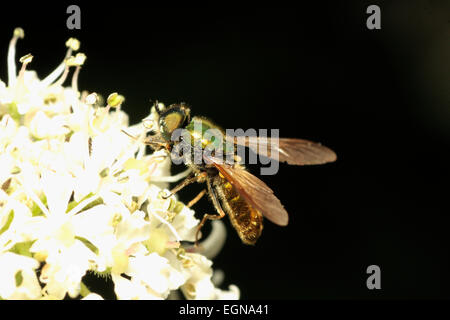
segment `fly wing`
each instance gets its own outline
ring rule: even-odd
[[[288,223],[288,214],[279,200],[274,194],[272,190],[262,181],[253,175],[244,168],[240,166],[231,166],[224,163],[221,160],[211,157],[206,160],[212,162],[219,171],[233,186],[242,197],[257,210],[263,214],[267,219],[276,224],[282,226],[286,226]]]
[[[337,158],[335,152],[319,143],[313,142],[308,140],[291,138],[268,138],[251,136],[242,138],[232,137],[227,137],[227,141],[250,148],[255,153],[283,162],[293,165],[313,165],[334,162]]]

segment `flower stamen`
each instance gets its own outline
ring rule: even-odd
[[[71,56],[73,51],[78,51],[80,46],[80,42],[78,39],[74,38],[69,38],[66,42],[65,44],[68,49],[65,57],[68,58]]]
[[[75,71],[72,78],[72,89],[76,92],[78,92],[78,77],[81,67],[84,63],[86,59],[86,55],[82,53],[78,53],[73,61],[73,63],[76,67]],[[71,60],[70,63],[72,63]]]
[[[80,42],[75,38],[69,38],[66,43],[66,47],[68,47],[68,49],[66,53],[65,58],[61,64],[52,72],[44,79],[42,80],[42,84],[44,87],[48,86],[58,79],[58,78],[66,69],[66,58],[67,60],[71,56],[73,51],[77,51],[78,50],[80,46]]]
[[[65,59],[63,72],[59,79],[52,84],[55,86],[62,86],[68,75],[70,66],[68,62],[70,58],[74,58],[72,57],[70,57]],[[52,80],[51,84],[53,82]]]
[[[175,237],[177,242],[181,242],[182,240],[181,238],[175,229],[172,225],[157,214],[158,213],[152,212],[153,216],[162,223],[166,225],[173,234]]]
[[[10,87],[14,85],[16,81],[16,75],[17,75],[15,59],[16,51],[16,45],[18,38],[23,39],[24,37],[24,30],[21,28],[15,28],[13,33],[13,37],[10,42],[8,52],[7,58],[8,70],[8,84]]]
[[[116,92],[115,92],[111,94],[110,94],[107,99],[107,105],[105,109],[105,114],[107,114],[109,112],[110,108],[116,108],[116,110],[120,110],[121,105],[125,100],[124,96],[121,95]]]
[[[32,61],[33,57],[31,54],[28,54],[20,58],[20,60],[19,60],[22,64],[21,70],[19,71],[18,80],[19,81],[23,81],[24,74],[26,69],[26,66]]]
[[[86,96],[85,101],[85,103],[89,105],[93,105],[97,102],[98,98],[98,97],[97,93],[94,92]]]

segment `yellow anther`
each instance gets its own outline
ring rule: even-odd
[[[75,63],[75,58],[74,56],[70,56],[65,59],[65,64],[70,67],[73,66],[77,65]]]
[[[78,39],[74,38],[70,38],[66,41],[65,46],[75,51],[79,50],[80,45],[80,41]]]
[[[122,215],[119,213],[117,212],[113,214],[113,217],[111,221],[111,225],[114,227],[116,227],[122,220]]]
[[[86,55],[82,53],[78,53],[75,57],[73,56],[68,57],[65,61],[67,66],[71,67],[72,66],[79,66],[83,65],[86,59]]]
[[[120,95],[116,92],[111,94],[110,94],[107,99],[107,104],[112,107],[117,107],[121,105],[124,101],[125,100],[124,96]]]
[[[21,172],[21,168],[17,166],[16,166],[11,170],[11,174],[17,174]]]
[[[99,174],[101,178],[104,178],[108,176],[110,171],[111,170],[107,167],[103,169]]]
[[[21,28],[19,27],[14,29],[13,36],[19,38],[23,39],[24,37],[24,30]]]
[[[31,62],[33,58],[34,57],[30,54],[28,54],[24,56],[19,59],[20,62],[24,64],[27,64]]]
[[[56,95],[53,93],[49,93],[44,99],[44,103],[47,104],[56,103],[57,99],[58,99]]]
[[[87,57],[86,56],[84,53],[77,53],[75,57],[75,63],[80,66],[83,65]]]

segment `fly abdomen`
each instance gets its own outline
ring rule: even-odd
[[[219,173],[213,180],[214,189],[219,197],[223,210],[227,213],[233,226],[237,231],[239,236],[244,243],[249,244],[255,244],[257,240],[260,236],[263,228],[263,218],[262,214],[251,206],[222,175]]]

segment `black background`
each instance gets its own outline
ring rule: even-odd
[[[65,53],[64,43],[69,36],[77,37],[88,58],[80,76],[79,88],[107,95],[117,90],[127,98],[123,107],[134,124],[148,114],[151,99],[157,99],[168,104],[184,101],[191,105],[194,114],[210,117],[225,128],[278,128],[281,136],[304,138],[322,142],[337,152],[337,163],[314,167],[292,167],[281,163],[278,175],[261,177],[275,192],[290,214],[290,226],[282,228],[267,222],[262,236],[255,247],[244,246],[226,220],[230,235],[222,252],[214,260],[214,267],[225,271],[225,285],[232,283],[239,285],[243,299],[437,298],[449,298],[450,270],[448,200],[450,129],[450,5],[444,1],[353,1],[302,3],[297,7],[226,6],[196,7],[177,6],[153,7],[139,2],[101,3],[76,2],[81,8],[81,30],[67,30],[66,25],[68,2],[40,2],[32,4],[2,7],[0,46],[4,62],[0,70],[0,78],[6,81],[6,55],[8,43],[15,26],[24,27],[26,36],[18,45],[18,57],[30,52],[35,56],[31,66],[43,77],[59,64]],[[369,291],[366,286],[366,268],[373,264],[381,266],[381,290]],[[382,15],[382,30],[368,30],[366,7],[371,4],[379,4]],[[180,198],[187,203],[200,189],[197,185],[180,192]],[[195,208],[197,215],[214,210],[205,198]],[[251,166],[251,172],[258,174],[258,166]]]

